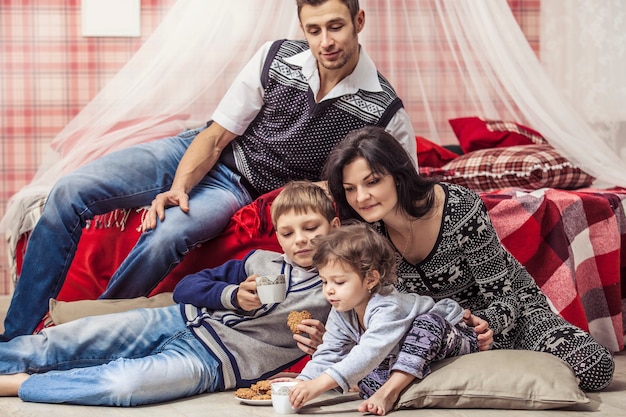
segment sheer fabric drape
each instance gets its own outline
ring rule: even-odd
[[[542,132],[559,151],[593,175],[609,184],[626,186],[624,138],[605,140],[606,121],[593,112],[594,106],[571,105],[577,99],[564,93],[548,75],[531,49],[505,0],[360,0],[366,14],[366,26],[360,37],[361,43],[402,97],[417,134],[443,144],[456,142],[447,119],[469,116],[516,121]],[[281,38],[301,38],[294,0],[179,0],[160,26],[133,58],[95,98],[52,141],[50,151],[32,183],[12,198],[0,228],[6,232],[11,250],[21,234],[33,228],[48,191],[59,176],[103,154],[134,144],[166,136],[188,127],[200,126],[208,120],[214,108],[240,69],[263,42]],[[605,2],[623,10],[620,0],[575,1],[581,11],[587,2],[600,8]],[[550,37],[567,34],[548,26]],[[624,30],[608,31],[607,36],[623,37]],[[545,4],[569,4],[571,0],[549,0]],[[576,86],[588,77],[586,72],[571,83]],[[600,89],[592,102],[603,101]],[[613,59],[611,52],[601,55],[606,59]],[[548,67],[561,71],[550,62]],[[613,52],[625,53],[616,47]]]
[[[6,232],[11,248],[17,237],[33,228],[48,191],[60,176],[104,154],[135,144],[171,135],[186,128],[200,126],[209,119],[212,111],[241,68],[265,40],[293,37],[300,33],[294,3],[282,1],[214,0],[179,0],[147,41],[126,65],[76,117],[52,140],[50,148],[33,181],[10,200],[0,228]]]
[[[588,138],[579,134],[569,146],[573,155],[597,171],[605,172],[601,177],[623,178],[626,174],[626,3],[622,0],[551,0],[541,2],[541,61],[553,83],[580,115],[591,127],[595,136]]]

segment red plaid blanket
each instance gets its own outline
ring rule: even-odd
[[[481,194],[497,232],[504,245],[528,270],[548,297],[557,313],[572,323],[590,332],[601,343],[614,351],[622,350],[624,330],[622,300],[626,295],[626,189],[601,190],[597,189],[585,189],[570,191],[548,188],[532,191],[515,188],[509,188]],[[95,298],[103,291],[111,274],[135,243],[139,235],[137,228],[141,221],[141,214],[134,211],[122,217],[124,227],[109,227],[110,215],[100,216],[98,221],[104,221],[105,227],[94,227],[84,230],[76,255],[58,299],[66,301]],[[224,259],[240,258],[249,250],[256,247],[279,250],[273,233],[267,231],[253,236],[249,233],[259,228],[269,214],[267,202],[262,198],[236,216],[220,237],[191,252],[154,292],[170,291],[178,280],[187,273],[218,264]],[[16,256],[17,270],[21,270],[21,256]],[[19,246],[24,247],[27,240],[25,235]]]
[[[548,188],[532,191],[512,188],[481,194],[497,232],[504,245],[527,269],[550,300],[556,312],[572,323],[590,332],[597,341],[616,352],[624,348],[624,327],[622,308],[622,301],[626,291],[626,256],[626,189],[601,190],[597,189],[585,189],[570,191]]]

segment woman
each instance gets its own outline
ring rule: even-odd
[[[569,364],[578,378],[581,389],[588,391],[602,390],[610,383],[614,369],[612,354],[589,335],[552,312],[544,295],[528,272],[501,244],[489,218],[485,205],[476,193],[464,187],[421,177],[405,151],[391,135],[379,128],[367,127],[349,133],[332,151],[326,163],[324,177],[335,200],[342,220],[353,218],[372,223],[396,248],[399,279],[396,286],[401,292],[413,292],[439,299],[449,296],[480,318],[486,320],[493,332],[494,348],[535,350],[551,353]]]

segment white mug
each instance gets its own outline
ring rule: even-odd
[[[271,384],[271,390],[272,404],[274,411],[278,414],[292,414],[296,413],[297,409],[294,409],[291,405],[289,398],[290,389],[298,383],[296,380],[292,382],[275,382]]]
[[[284,274],[279,274],[277,275],[269,275],[259,276],[256,278],[257,290],[256,288],[257,294],[262,304],[270,304],[283,302],[286,297],[286,280]]]

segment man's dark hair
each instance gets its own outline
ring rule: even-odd
[[[355,17],[360,9],[359,2],[358,0],[338,0],[342,3],[349,9],[352,21],[354,22]],[[296,0],[298,17],[299,18],[302,7],[306,5],[314,6],[318,6],[328,1],[329,0]]]

